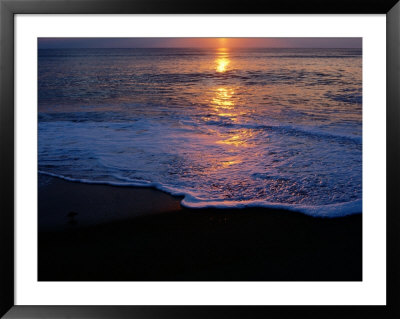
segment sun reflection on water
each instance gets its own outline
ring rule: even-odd
[[[224,169],[231,169],[232,166],[238,165],[243,162],[243,151],[251,146],[251,140],[254,134],[253,130],[249,129],[241,129],[227,130],[223,127],[215,129],[213,142],[221,147],[221,156],[215,163],[213,169],[217,170]],[[210,92],[212,95],[209,101],[209,105],[212,111],[212,115],[218,117],[223,122],[229,121],[237,123],[246,112],[238,103],[238,99],[240,96],[240,87],[236,87],[227,85],[221,85],[213,88]],[[216,72],[221,73],[228,71],[231,62],[228,49],[224,48],[217,49],[215,60],[215,68]],[[222,154],[229,154],[229,156],[223,156]]]
[[[227,134],[222,136],[223,139],[218,141],[217,143],[219,144],[223,144],[232,146],[237,147],[246,147],[250,146],[248,141],[253,137],[254,133],[251,129],[242,129],[242,130],[234,132],[234,133]]]
[[[216,65],[216,71],[220,73],[226,72],[230,63],[229,55],[228,50],[224,48],[221,48],[217,50],[217,57],[215,61]]]
[[[221,168],[226,168],[236,164],[239,164],[243,161],[239,159],[229,159],[221,161]]]
[[[229,64],[229,60],[226,58],[220,58],[215,62],[217,62],[217,66],[216,68],[217,72],[218,72],[222,73],[226,71]]]
[[[218,87],[215,92],[215,96],[212,100],[212,104],[214,105],[216,109],[231,109],[234,107],[234,103],[232,99],[232,98],[234,94],[235,93],[233,89],[224,87]]]

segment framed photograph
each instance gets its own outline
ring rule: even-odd
[[[1,313],[5,318],[74,317],[117,318],[307,316],[392,318],[398,316],[398,225],[396,193],[398,155],[400,6],[396,1],[305,2],[300,8],[296,2],[224,6],[210,3],[191,5],[177,1],[33,1],[16,1],[0,1],[1,19],[1,204]]]

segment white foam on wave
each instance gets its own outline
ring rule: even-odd
[[[190,196],[185,196],[181,203],[184,207],[200,209],[201,208],[217,208],[221,209],[234,208],[259,207],[277,209],[288,210],[296,212],[300,212],[313,217],[341,217],[361,213],[362,211],[362,200],[358,200],[349,202],[315,206],[294,204],[278,203],[274,203],[260,200],[248,201],[199,201],[195,200]]]
[[[78,179],[39,170],[38,172],[41,174],[63,179],[69,181],[90,184],[106,185],[124,187],[141,187],[154,188],[167,193],[173,196],[178,196],[183,197],[181,204],[184,207],[194,209],[204,209],[208,208],[225,209],[261,208],[265,208],[285,210],[302,213],[314,217],[324,217],[329,218],[342,217],[350,215],[362,213],[362,200],[358,200],[349,202],[313,206],[309,205],[292,204],[282,203],[275,203],[262,200],[203,200],[196,197],[192,192],[166,186],[159,183],[154,183],[147,181],[129,182],[97,181],[86,179]]]

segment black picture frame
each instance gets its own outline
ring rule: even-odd
[[[271,318],[400,318],[399,276],[400,272],[398,245],[400,241],[399,206],[397,198],[397,185],[399,178],[400,147],[397,138],[400,134],[400,64],[400,2],[396,0],[312,0],[298,1],[294,0],[254,2],[250,1],[231,3],[209,0],[198,2],[183,1],[141,0],[134,1],[122,0],[0,0],[0,142],[0,208],[0,315],[9,318],[180,318],[254,318],[262,317]],[[325,14],[385,14],[387,19],[387,103],[386,107],[387,117],[387,251],[387,306],[381,306],[14,306],[14,132],[14,14],[45,14],[111,14],[128,13],[143,14],[234,14],[238,13],[255,14],[298,14],[302,13]]]

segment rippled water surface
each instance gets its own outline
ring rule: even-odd
[[[173,194],[186,195],[181,204],[191,207],[230,207],[253,206],[284,207],[316,215],[336,216],[361,211],[362,139],[362,57],[360,49],[79,49],[39,50],[38,98],[39,102],[39,171],[83,182],[102,182],[121,185],[153,186]]]

